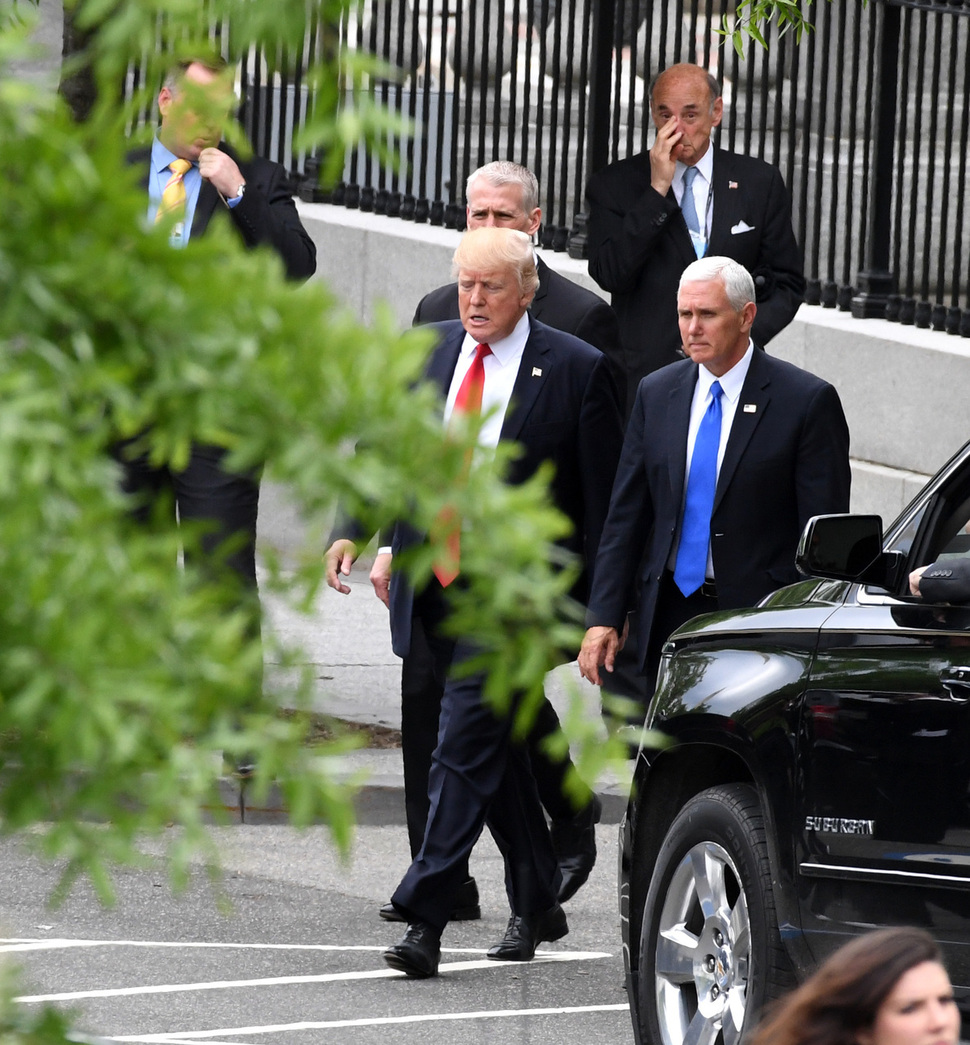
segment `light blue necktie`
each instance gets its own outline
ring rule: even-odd
[[[688,228],[693,233],[700,234],[700,227],[696,209],[692,185],[698,173],[696,166],[689,166],[685,168],[684,179],[684,191],[682,196],[681,209]]]
[[[710,527],[717,477],[717,463],[720,440],[722,414],[720,398],[723,392],[717,380],[710,387],[712,399],[701,421],[695,440],[689,471],[679,547],[675,564],[674,579],[677,586],[686,598],[699,589],[705,580],[710,536]]]

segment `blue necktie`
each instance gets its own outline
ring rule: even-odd
[[[699,589],[705,580],[710,536],[710,525],[717,479],[717,461],[720,442],[722,412],[720,398],[723,392],[717,380],[710,387],[712,399],[701,421],[696,437],[690,465],[680,539],[674,573],[675,583],[686,598]]]
[[[695,166],[689,166],[685,168],[684,179],[684,191],[682,196],[681,209],[688,229],[693,232],[699,234],[700,230],[698,216],[696,210],[692,186],[698,172]]]

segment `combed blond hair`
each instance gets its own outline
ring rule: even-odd
[[[484,227],[465,232],[453,256],[452,269],[453,277],[457,279],[462,268],[477,271],[511,270],[515,273],[521,293],[534,296],[539,284],[533,247],[529,235],[517,230],[497,227]]]

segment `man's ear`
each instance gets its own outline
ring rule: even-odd
[[[723,115],[723,98],[719,97],[715,101],[713,107],[713,116],[712,123],[713,127],[718,127],[721,123]]]
[[[157,100],[157,105],[160,115],[164,116],[170,106],[173,99],[173,95],[171,89],[167,86],[163,86],[159,93]]]

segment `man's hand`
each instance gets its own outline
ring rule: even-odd
[[[339,574],[349,575],[353,564],[357,557],[357,549],[355,543],[348,539],[337,539],[325,553],[326,573],[326,581],[330,587],[343,594],[349,594],[351,590],[340,578]]]
[[[226,153],[214,147],[209,147],[202,150],[199,156],[199,170],[202,178],[210,182],[221,194],[227,200],[237,197],[240,186],[245,185],[245,180],[236,162]]]
[[[389,586],[391,574],[393,556],[389,552],[376,555],[369,577],[377,597],[389,608]]]
[[[584,637],[578,658],[581,675],[592,683],[599,686],[604,684],[599,670],[601,666],[612,673],[616,655],[622,647],[622,643],[615,627],[595,626],[588,629]]]
[[[673,153],[683,136],[678,120],[670,118],[658,128],[656,137],[649,153],[651,169],[651,186],[664,197],[672,185],[676,162]]]
[[[919,584],[922,575],[929,566],[924,565],[911,572],[909,576],[909,585],[910,591],[913,596],[920,597],[921,595]]]

